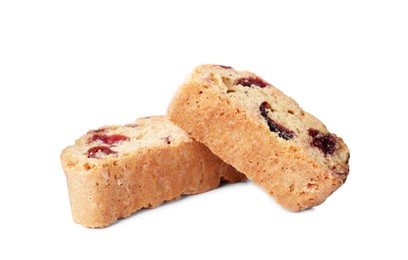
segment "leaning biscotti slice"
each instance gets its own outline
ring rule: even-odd
[[[137,119],[135,123],[123,126],[116,125],[103,127],[89,132],[77,140],[75,145],[70,146],[63,150],[61,157],[62,165],[66,176],[72,212],[74,221],[88,227],[103,227],[109,225],[118,219],[123,218],[142,208],[152,208],[166,201],[174,200],[182,195],[201,193],[217,187],[222,182],[236,182],[246,179],[243,175],[211,153],[208,148],[187,136],[184,131],[173,124],[164,116]]]
[[[279,204],[292,211],[297,211],[319,205],[345,182],[349,171],[349,151],[342,139],[331,133],[326,128],[317,118],[302,110],[296,102],[276,88],[251,72],[234,70],[230,67],[214,65],[203,65],[196,68],[178,90],[168,109],[170,119],[198,141],[203,143],[209,147],[211,151],[243,173],[275,198]]]

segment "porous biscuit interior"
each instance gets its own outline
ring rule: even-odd
[[[256,119],[264,127],[269,127],[264,114],[279,126],[293,134],[292,138],[283,138],[279,136],[279,131],[270,133],[277,136],[279,141],[286,145],[293,145],[304,150],[308,154],[321,164],[327,166],[329,171],[336,174],[345,179],[348,174],[348,166],[349,152],[347,147],[341,139],[335,135],[330,133],[324,125],[317,118],[301,109],[297,102],[263,79],[253,73],[246,71],[237,71],[229,67],[213,65],[202,65],[195,71],[200,73],[199,78],[209,82],[209,85],[216,89],[220,95],[227,98],[247,112],[252,117]],[[315,139],[317,134],[322,139],[334,140],[328,150],[320,149],[316,143],[320,141]],[[262,114],[262,105],[264,105]]]
[[[134,123],[123,125],[111,125],[103,126],[97,129],[89,131],[83,136],[76,140],[75,145],[67,147],[64,154],[69,155],[70,159],[70,167],[80,167],[86,170],[93,168],[102,159],[110,157],[125,156],[139,148],[152,147],[175,146],[183,142],[190,142],[193,140],[186,135],[184,131],[172,123],[164,116],[153,116],[137,119]]]

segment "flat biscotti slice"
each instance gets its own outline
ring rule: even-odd
[[[201,193],[218,187],[221,182],[236,182],[246,179],[243,175],[211,153],[208,148],[188,137],[184,131],[170,122],[165,116],[139,118],[135,123],[123,126],[116,125],[103,127],[89,132],[77,140],[75,144],[64,149],[61,156],[61,160],[67,181],[72,212],[74,221],[88,227],[103,227],[109,225],[118,219],[126,217],[138,210],[144,208],[152,208],[166,201],[174,200],[182,195]]]
[[[215,65],[203,65],[196,68],[178,90],[168,109],[170,119],[198,141],[204,143],[213,152],[226,162],[232,165],[268,192],[284,207],[293,211],[297,211],[319,205],[345,182],[349,171],[349,151],[342,139],[328,132],[326,128],[318,119],[302,110],[295,101],[267,82],[251,72],[234,70],[230,67]]]

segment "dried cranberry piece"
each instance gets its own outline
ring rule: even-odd
[[[98,140],[102,141],[103,143],[111,145],[121,141],[129,141],[129,138],[126,136],[118,134],[110,135],[109,136],[104,134],[95,134],[90,138],[88,140],[88,144],[94,142]]]
[[[279,137],[284,138],[282,139],[288,140],[292,139],[294,137],[294,133],[293,131],[288,129],[282,125],[272,120],[267,114],[267,109],[270,109],[270,105],[266,102],[262,102],[264,103],[261,103],[260,108],[259,107],[262,116],[264,117],[268,125],[271,132],[277,132]]]
[[[232,67],[231,66],[217,65],[215,65],[225,69],[232,69]]]
[[[319,148],[325,155],[329,154],[333,154],[336,150],[337,142],[336,138],[331,134],[330,133],[326,134],[321,133],[320,131],[316,129],[310,128],[308,131],[310,136],[314,138],[313,139],[311,143],[312,146],[315,147]]]
[[[107,130],[107,128],[100,128],[98,129],[90,130],[89,129],[88,134],[91,133],[101,133]]]
[[[107,136],[104,142],[107,144],[111,144],[110,145],[114,144],[118,142],[125,141],[129,141],[129,138],[127,136],[119,134],[115,134],[113,135]]]
[[[89,138],[87,142],[88,144],[96,141],[99,140],[105,143],[105,142],[107,135],[103,134],[94,134],[93,136]]]
[[[88,151],[88,158],[98,158],[97,154],[100,153],[105,154],[103,155],[115,154],[116,152],[111,150],[108,146],[97,146],[90,148]]]
[[[172,136],[171,135],[161,138],[160,139],[164,141],[166,144],[171,144],[171,140]]]
[[[99,129],[93,130],[93,132],[100,133],[98,132],[103,132],[108,129],[104,128],[101,128]]]
[[[246,78],[241,78],[235,81],[234,85],[241,85],[246,87],[250,87],[253,85],[257,86],[261,88],[264,88],[271,85],[267,82],[261,79],[262,78],[254,77],[250,77]]]

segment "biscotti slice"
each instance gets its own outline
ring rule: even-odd
[[[173,200],[183,195],[201,193],[218,187],[221,182],[236,182],[246,179],[243,175],[211,153],[209,149],[186,135],[184,131],[170,122],[165,116],[157,116],[138,119],[134,123],[123,126],[113,125],[90,131],[76,141],[75,145],[70,146],[63,150],[61,160],[67,181],[71,207],[74,221],[88,227],[103,227],[109,225],[118,219],[126,217],[140,209],[156,207],[163,202]]]
[[[212,152],[244,174],[274,197],[283,207],[293,211],[300,211],[320,204],[346,181],[349,171],[349,151],[342,139],[331,133],[327,129],[317,118],[302,110],[295,101],[261,78],[251,72],[234,70],[230,67],[215,65],[201,65],[195,69],[178,90],[168,109],[170,119],[198,141],[208,146]]]

